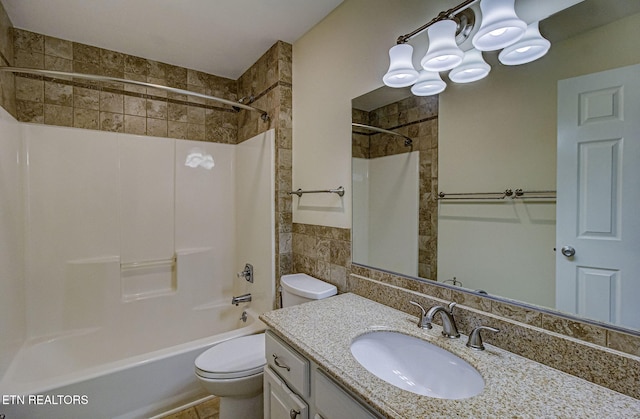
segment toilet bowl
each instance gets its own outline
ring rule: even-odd
[[[265,353],[265,334],[260,334],[238,337],[217,344],[201,354],[195,361],[196,377],[208,392],[220,398],[219,419],[261,419],[263,415],[263,373],[266,362]],[[286,307],[329,297],[338,293],[336,287],[305,274],[294,274],[281,277],[282,293],[282,306]]]
[[[265,334],[261,333],[232,339],[215,345],[200,355],[195,361],[196,375],[201,384],[209,393],[220,397],[220,418],[226,417],[247,418],[262,418],[262,406],[263,368],[266,363],[265,354]],[[253,411],[260,414],[253,415]]]

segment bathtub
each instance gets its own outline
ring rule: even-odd
[[[20,349],[0,383],[0,414],[8,419],[23,418],[149,418],[209,396],[201,388],[194,375],[194,360],[201,353],[213,345],[234,337],[258,333],[266,328],[249,307],[233,306],[226,302],[190,311],[189,324],[201,323],[207,326],[198,332],[191,332],[193,339],[185,343],[174,344],[184,338],[185,329],[194,330],[194,328],[168,328],[161,338],[150,338],[143,333],[133,336],[123,336],[101,329],[83,329],[29,342]],[[243,311],[247,312],[246,321],[241,320]]]

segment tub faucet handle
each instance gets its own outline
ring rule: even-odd
[[[237,277],[239,278],[243,278],[247,281],[251,283],[255,282],[254,281],[253,274],[253,267],[250,263],[246,263],[243,271],[237,273]]]

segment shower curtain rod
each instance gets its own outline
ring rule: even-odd
[[[71,77],[97,81],[114,82],[158,89],[173,93],[191,96],[216,101],[230,106],[260,113],[263,121],[269,120],[269,116],[267,112],[263,110],[237,102],[200,93],[178,88],[138,81],[112,77],[89,74],[78,73],[16,67],[0,66],[0,71],[16,73],[21,73],[57,77]]]
[[[400,134],[396,132],[364,124],[358,123],[352,123],[352,126],[355,127],[363,128],[367,129],[381,133],[384,133],[402,137],[405,139],[405,146],[411,146],[413,142],[413,141],[410,137]]]

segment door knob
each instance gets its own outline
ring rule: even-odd
[[[575,253],[576,253],[574,248],[570,246],[563,246],[561,249],[562,254],[567,257],[571,257],[575,255]]]

